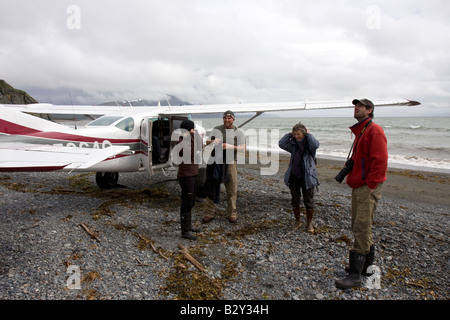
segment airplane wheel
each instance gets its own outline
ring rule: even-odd
[[[99,188],[102,189],[109,189],[114,187],[117,186],[119,173],[115,172],[97,172],[96,175],[96,182]]]

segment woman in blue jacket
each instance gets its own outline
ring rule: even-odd
[[[315,161],[316,155],[316,151],[319,147],[319,142],[309,131],[303,124],[299,123],[293,127],[292,132],[287,134],[279,140],[279,147],[291,154],[289,166],[285,175],[284,181],[291,191],[291,202],[295,218],[294,229],[297,229],[300,225],[300,199],[303,194],[303,201],[306,209],[307,227],[307,232],[314,232],[312,221],[314,210],[314,187],[319,185]]]

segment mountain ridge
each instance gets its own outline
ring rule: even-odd
[[[4,80],[0,79],[0,104],[29,104],[38,103],[38,101],[33,98],[26,92],[22,90],[17,89],[13,87]]]

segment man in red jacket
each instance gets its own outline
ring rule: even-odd
[[[361,284],[361,274],[366,275],[366,268],[373,263],[375,254],[375,248],[373,244],[372,233],[372,227],[373,217],[378,201],[381,197],[381,192],[382,184],[386,179],[388,157],[387,146],[387,141],[383,129],[377,124],[372,121],[374,116],[374,105],[370,100],[364,99],[356,99],[351,102],[355,105],[354,112],[354,116],[359,122],[350,128],[355,136],[352,155],[353,167],[347,177],[347,183],[352,189],[352,216],[351,225],[354,238],[354,244],[349,256],[349,274],[344,278],[336,281],[336,287],[343,289],[352,288]]]

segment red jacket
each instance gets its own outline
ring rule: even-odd
[[[371,119],[370,117],[351,127],[350,128],[355,135],[355,145],[352,157],[354,164],[352,171],[347,175],[347,184],[354,189],[362,186],[366,184],[370,189],[376,188],[378,184],[384,182],[386,179],[388,157],[387,146],[387,140],[383,130],[378,124],[371,122],[360,137],[360,134],[364,127]]]

